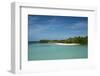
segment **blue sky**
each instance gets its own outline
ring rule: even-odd
[[[31,41],[37,41],[43,39],[48,39],[52,40],[56,39],[58,40],[65,39],[70,37],[79,36],[87,36],[88,30],[88,18],[86,17],[75,17],[71,16],[73,17],[69,16],[51,16],[35,15],[28,15],[28,40]]]

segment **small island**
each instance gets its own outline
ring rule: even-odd
[[[58,45],[87,45],[88,43],[88,36],[83,37],[79,36],[78,37],[74,37],[66,39],[60,40],[52,40],[44,39],[37,41],[29,41],[29,43],[54,43]]]

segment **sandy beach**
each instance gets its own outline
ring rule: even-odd
[[[81,44],[73,43],[66,43],[68,44],[62,43],[54,43],[57,45],[79,45]]]

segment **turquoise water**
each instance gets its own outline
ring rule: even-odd
[[[63,59],[72,59],[87,58],[88,56],[88,50],[87,45],[57,45],[50,43],[52,44],[48,43],[50,44],[44,43],[29,43],[28,46],[28,58],[29,62],[31,60],[48,60]]]

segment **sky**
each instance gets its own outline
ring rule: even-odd
[[[44,39],[53,40],[57,40],[66,39],[71,37],[80,36],[87,36],[88,30],[88,17],[82,17],[66,16],[52,16],[48,15],[50,16],[42,15],[28,15],[28,40],[31,41],[38,41]]]

